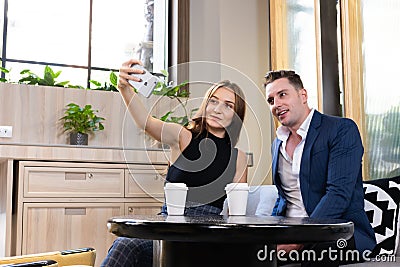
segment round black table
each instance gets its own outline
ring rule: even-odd
[[[353,223],[341,220],[326,219],[292,218],[269,216],[180,216],[148,215],[133,215],[129,216],[112,217],[108,222],[109,232],[119,236],[157,240],[161,240],[161,249],[159,266],[191,266],[276,266],[276,244],[281,244],[331,242],[341,239],[349,240],[353,234],[354,228]]]

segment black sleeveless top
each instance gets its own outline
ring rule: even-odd
[[[224,189],[227,184],[232,182],[236,172],[237,148],[232,147],[228,134],[223,138],[219,138],[208,132],[203,132],[202,134],[192,133],[192,140],[173,164],[169,167],[166,178],[166,182],[176,182],[185,183],[189,188],[187,196],[187,200],[186,207],[202,205],[211,205],[216,207],[222,209],[226,194]]]

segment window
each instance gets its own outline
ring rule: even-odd
[[[271,1],[271,22],[278,22],[272,25],[271,30],[272,53],[271,57],[272,61],[272,69],[292,69],[299,73],[308,92],[310,106],[318,109],[317,69],[316,60],[317,52],[315,39],[316,29],[314,16],[315,10],[314,1],[300,1],[294,0],[275,1]],[[275,25],[281,25],[283,28],[276,28]]]
[[[363,50],[364,110],[368,149],[367,154],[369,158],[369,167],[368,171],[372,179],[399,176],[400,172],[400,92],[397,84],[398,66],[398,62],[400,62],[400,54],[398,48],[400,45],[400,20],[398,14],[400,14],[400,4],[398,0],[386,0],[384,1],[375,0],[361,1],[361,21],[363,32],[362,46]]]
[[[400,126],[400,91],[396,88],[397,66],[400,58],[400,54],[397,48],[400,44],[399,33],[400,35],[399,20],[400,4],[395,0],[388,0],[382,1],[376,0],[364,1],[357,0],[353,1],[341,1],[343,27],[342,31],[343,47],[343,66],[345,85],[345,112],[355,119],[361,129],[365,149],[364,158],[364,176],[368,179],[376,179],[396,176],[400,175],[400,134],[398,130]]]
[[[6,14],[3,10],[7,12],[8,16],[1,17],[0,25],[6,24],[6,28],[2,27],[4,40],[1,53],[2,66],[10,70],[9,80],[14,82],[21,78],[20,71],[27,68],[41,77],[45,66],[49,65],[54,71],[61,71],[58,81],[69,80],[71,85],[80,85],[84,87],[90,87],[89,80],[95,80],[102,83],[107,82],[111,70],[117,71],[122,62],[131,57],[140,58],[144,63],[146,68],[156,73],[167,67],[167,1],[161,0],[116,0],[112,1],[96,0],[0,0],[2,14]]]
[[[339,62],[337,36],[338,15],[336,1],[306,0],[270,0],[271,64],[272,69],[294,69],[302,78],[304,85],[308,92],[309,105],[326,114],[335,115],[339,116],[343,114],[340,96],[341,92],[339,70]]]
[[[365,150],[363,162],[363,175],[365,180],[392,177],[400,175],[400,91],[397,87],[397,65],[400,60],[400,54],[398,50],[400,43],[400,32],[399,23],[400,3],[396,0],[345,0],[337,1],[305,0],[299,1],[287,0],[283,1],[275,0],[270,0],[271,41],[272,53],[271,58],[272,68],[296,68],[302,76],[306,76],[310,80],[305,82],[306,87],[308,82],[317,84],[318,100],[318,106],[325,114],[328,103],[342,113],[344,117],[352,118],[357,124],[361,133]],[[336,91],[330,92],[331,88],[335,90],[340,87],[340,94]],[[305,66],[297,63],[306,61]],[[332,70],[328,76],[324,68],[328,71]],[[314,16],[315,24],[310,18]],[[330,39],[330,43],[323,43]],[[306,40],[306,44],[300,44]],[[311,78],[316,75],[316,79]]]

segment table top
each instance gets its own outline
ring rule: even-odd
[[[228,242],[251,243],[267,242],[272,243],[297,243],[335,241],[341,238],[348,239],[352,236],[354,229],[353,223],[344,220],[332,219],[290,218],[275,216],[224,216],[220,215],[204,216],[176,216],[154,215],[134,215],[130,216],[120,216],[109,219],[108,223],[109,231],[118,236],[132,237],[157,240],[178,241],[215,242]]]

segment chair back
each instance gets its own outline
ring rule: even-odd
[[[77,265],[94,266],[96,257],[96,250],[93,248],[80,248],[78,249],[58,251],[41,253],[16,256],[1,258],[0,261],[0,266],[4,265],[8,266],[11,264],[26,263],[30,263],[49,260],[55,261],[58,265],[56,266],[62,267],[72,265]],[[36,267],[41,265],[32,265]],[[48,265],[53,267],[53,265]]]
[[[7,267],[45,267],[43,266],[50,267],[57,267],[59,266],[57,262],[53,260],[41,260],[43,261],[38,261],[22,263],[10,264],[4,265],[0,265],[0,266]]]

